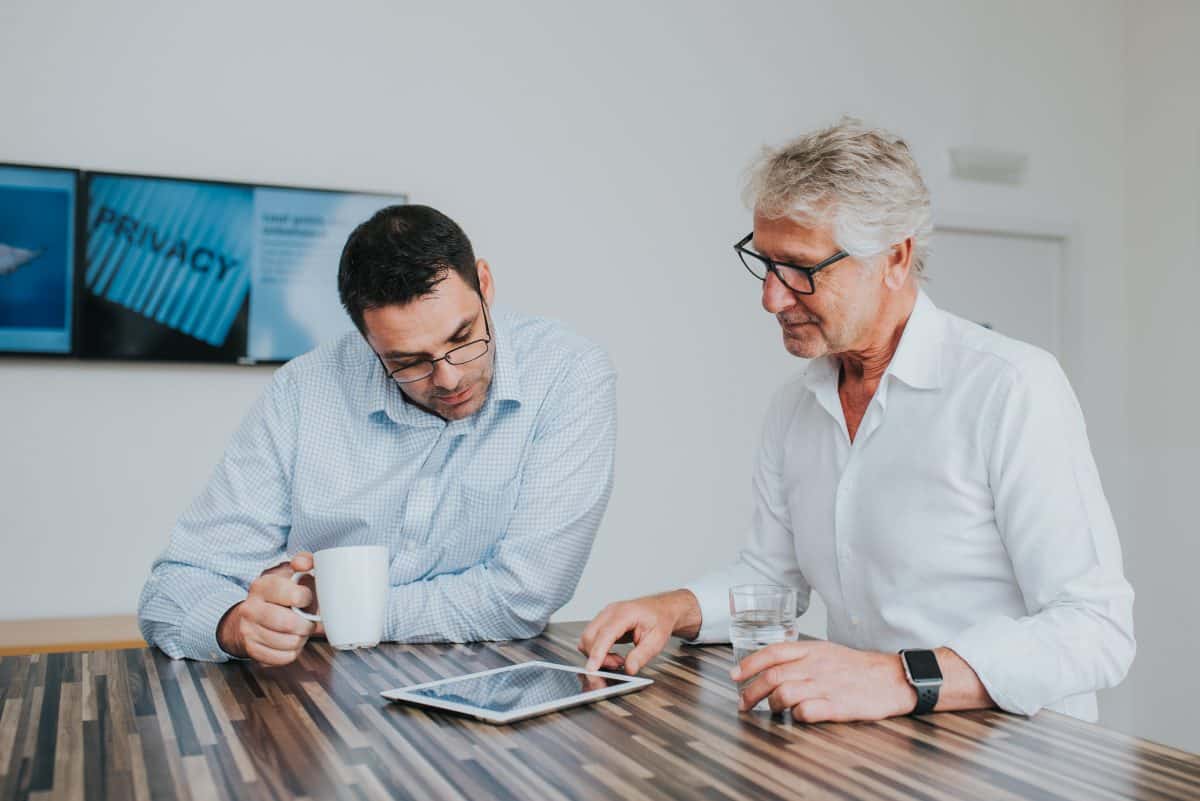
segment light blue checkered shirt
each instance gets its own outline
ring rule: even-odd
[[[143,591],[138,611],[144,638],[175,658],[227,660],[215,637],[224,612],[245,598],[252,579],[298,552],[352,544],[386,544],[391,552],[391,588],[384,639],[407,642],[497,640],[534,637],[575,591],[611,491],[616,429],[615,374],[605,351],[552,321],[494,312],[495,373],[489,396],[481,410],[467,419],[447,422],[404,401],[358,333],[351,333],[285,365],[241,425],[204,491],[179,520]]]

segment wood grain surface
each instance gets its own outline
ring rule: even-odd
[[[805,725],[757,712],[738,715],[729,646],[687,647],[675,643],[643,673],[657,682],[641,692],[500,728],[451,714],[386,703],[379,690],[532,659],[581,664],[574,647],[582,624],[554,624],[537,640],[459,646],[390,644],[366,652],[335,652],[324,642],[310,642],[298,662],[285,668],[264,668],[241,662],[220,665],[171,660],[153,649],[11,656],[0,659],[0,799],[572,799],[919,799],[1031,799],[1105,801],[1112,799],[1200,799],[1200,757],[1048,712],[1029,720],[997,712],[947,713],[868,724]]]

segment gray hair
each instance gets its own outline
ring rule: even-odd
[[[867,128],[857,119],[845,116],[834,125],[804,135],[776,149],[767,149],[752,168],[744,199],[758,212],[772,219],[791,217],[806,223],[832,223],[835,240],[850,256],[863,257],[878,254],[908,237],[913,239],[913,269],[916,274],[923,272],[932,234],[932,218],[928,191],[905,141],[885,130]]]

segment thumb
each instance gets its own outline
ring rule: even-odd
[[[309,552],[300,552],[293,556],[290,562],[291,569],[295,572],[305,572],[313,569],[314,565],[313,555]]]

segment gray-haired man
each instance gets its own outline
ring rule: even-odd
[[[767,415],[753,479],[754,518],[748,542],[735,564],[672,592],[609,605],[589,624],[579,643],[591,666],[639,671],[673,635],[703,643],[728,637],[727,589],[747,582],[792,585],[806,604],[814,588],[829,607],[829,642],[777,643],[746,657],[733,672],[733,679],[751,679],[740,700],[744,710],[762,699],[804,721],[877,719],[904,714],[995,706],[1028,715],[1045,706],[1092,720],[1097,716],[1095,690],[1121,682],[1133,658],[1132,589],[1124,578],[1117,534],[1091,454],[1080,407],[1053,356],[937,309],[918,286],[931,233],[929,195],[906,145],[894,136],[847,121],[807,135],[764,157],[749,188],[754,204],[754,232],[736,245],[744,265],[762,282],[762,306],[779,321],[786,350],[811,361],[804,374],[779,389]],[[609,652],[615,641],[637,643],[625,659]]]

